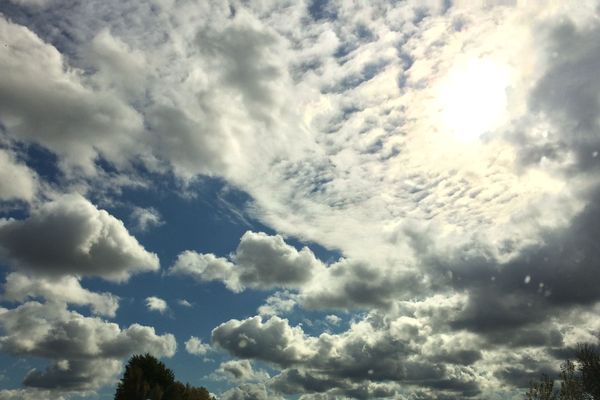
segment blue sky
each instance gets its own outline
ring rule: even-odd
[[[181,381],[207,387],[218,399],[517,399],[540,373],[554,374],[579,343],[597,344],[600,337],[599,249],[600,81],[598,77],[600,27],[596,2],[535,3],[516,1],[199,1],[185,0],[115,1],[7,0],[0,7],[0,399],[111,399],[127,358],[147,351],[164,361]]]

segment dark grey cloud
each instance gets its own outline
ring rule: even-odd
[[[543,233],[541,243],[524,249],[517,257],[505,263],[495,263],[485,259],[464,259],[455,264],[448,259],[444,261],[438,260],[440,277],[446,268],[452,272],[452,286],[458,290],[466,290],[469,296],[469,302],[463,313],[452,322],[454,326],[485,334],[494,342],[504,342],[522,346],[541,345],[556,346],[561,344],[561,334],[542,325],[552,315],[557,315],[574,307],[588,307],[600,300],[600,294],[596,289],[600,283],[597,264],[600,257],[600,247],[595,239],[600,233],[600,208],[598,204],[599,192],[595,190],[588,195],[588,205],[564,228],[549,229]]]
[[[59,277],[64,275],[87,276],[96,276],[115,281],[126,281],[132,274],[147,271],[156,271],[159,267],[158,257],[144,249],[133,236],[128,233],[122,222],[103,210],[98,209],[86,199],[77,194],[63,196],[32,210],[28,218],[21,220],[0,220],[0,254],[12,267],[44,276]]]
[[[74,360],[70,361],[64,360],[56,362],[43,371],[34,370],[28,373],[23,381],[23,386],[42,389],[72,391],[72,392],[79,391],[93,390],[101,386],[114,380],[116,375],[122,370],[122,363],[118,360],[104,360]]]
[[[544,48],[548,62],[544,74],[536,83],[530,94],[529,103],[532,112],[553,122],[547,129],[546,137],[535,140],[528,138],[527,127],[523,128],[524,132],[519,136],[518,145],[523,148],[521,158],[525,164],[540,163],[544,157],[566,163],[568,174],[593,173],[600,164],[599,150],[600,146],[600,79],[597,72],[600,67],[600,28],[593,24],[580,28],[567,18],[558,23],[546,23],[537,34],[543,38]],[[567,162],[571,154],[575,156],[574,162]]]

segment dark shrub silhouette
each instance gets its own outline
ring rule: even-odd
[[[559,390],[554,388],[554,380],[544,374],[541,380],[532,382],[528,391],[525,395],[525,400],[600,400],[600,352],[594,347],[587,345],[579,345],[576,354],[576,359],[575,363],[568,360],[561,365],[561,372],[559,377],[561,381]]]
[[[117,387],[114,400],[214,400],[203,386],[199,388],[184,384],[175,380],[174,373],[161,362],[157,359],[149,354],[143,355],[135,355],[131,357],[126,367],[124,375]]]

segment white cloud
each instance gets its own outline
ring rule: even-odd
[[[187,352],[193,355],[200,356],[205,355],[210,349],[210,345],[202,343],[201,339],[196,337],[192,336],[185,342],[185,347]]]
[[[75,277],[71,276],[66,276],[55,278],[49,278],[30,276],[18,273],[11,273],[7,275],[2,296],[3,300],[22,302],[40,296],[51,302],[59,301],[79,305],[89,305],[94,314],[103,315],[110,317],[114,317],[118,308],[119,302],[119,298],[109,293],[94,293],[82,287],[79,280]]]
[[[193,307],[193,304],[188,301],[185,299],[180,299],[176,302],[180,305],[184,307]]]
[[[216,371],[216,373],[234,382],[264,381],[269,379],[270,375],[266,372],[262,370],[254,370],[251,362],[247,360],[232,360],[221,363],[219,367]]]
[[[4,72],[0,80],[0,116],[8,133],[16,139],[41,144],[62,157],[60,163],[69,173],[72,167],[80,168],[89,175],[95,172],[94,160],[99,154],[118,165],[126,165],[128,155],[135,152],[135,139],[142,131],[142,119],[140,114],[118,97],[104,91],[95,91],[86,86],[81,78],[81,72],[68,67],[61,53],[54,47],[44,42],[26,27],[12,23],[3,16],[0,20],[0,37],[4,45],[0,47],[0,66]]]
[[[326,322],[332,325],[339,325],[340,321],[341,323],[341,319],[339,316],[332,314],[325,316],[325,320],[328,321]]]
[[[162,314],[169,310],[169,309],[168,305],[166,301],[160,298],[153,296],[151,296],[146,298],[146,305],[149,311],[156,311]]]
[[[44,204],[32,211],[28,218],[21,220],[0,220],[0,253],[10,264],[17,269],[55,278],[66,275],[87,276],[97,276],[114,281],[126,281],[132,274],[147,271],[155,271],[159,269],[159,263],[157,255],[146,251],[133,236],[128,233],[122,222],[103,210],[98,209],[86,199],[77,194],[70,194]]]
[[[241,237],[239,246],[229,259],[218,257],[212,254],[201,254],[191,251],[186,251],[180,254],[175,263],[169,270],[169,274],[190,276],[201,282],[222,281],[231,291],[240,292],[247,287],[260,289],[273,288],[291,290],[284,292],[279,292],[267,299],[266,304],[259,308],[260,315],[275,315],[291,311],[295,305],[299,303],[306,308],[319,309],[348,309],[389,308],[400,294],[415,294],[426,290],[428,285],[422,273],[413,270],[386,265],[379,266],[342,258],[332,264],[326,265],[317,259],[312,251],[305,246],[299,251],[286,243],[280,235],[269,236],[265,234],[248,231]]]
[[[240,240],[239,245],[230,260],[210,254],[201,254],[191,251],[186,251],[180,254],[175,263],[169,270],[170,274],[191,276],[202,282],[217,280],[224,282],[229,289],[236,292],[242,291],[246,287],[263,289],[272,288],[291,288],[298,287],[310,280],[312,275],[323,266],[306,246],[298,252],[293,246],[288,246],[280,235],[270,236],[266,234],[247,231]]]
[[[16,199],[28,201],[33,200],[38,188],[37,175],[25,165],[17,162],[12,154],[6,150],[0,149],[0,200],[12,200]]]
[[[266,303],[258,308],[258,313],[263,316],[269,316],[276,315],[280,316],[287,313],[290,313],[297,304],[298,302],[298,296],[292,293],[286,291],[284,292],[276,292],[274,295],[270,296],[266,299]]]
[[[156,209],[152,208],[147,208],[135,207],[131,214],[130,218],[134,221],[136,229],[140,231],[144,232],[152,228],[160,226],[164,224],[160,214]]]
[[[133,324],[123,330],[116,323],[110,323],[95,317],[86,317],[74,311],[67,311],[65,304],[55,303],[43,304],[31,301],[12,309],[0,308],[0,323],[3,334],[0,338],[0,343],[3,351],[16,356],[30,356],[43,358],[54,362],[44,371],[33,370],[25,377],[24,384],[33,387],[63,391],[85,391],[94,390],[103,385],[114,382],[116,375],[121,371],[121,360],[131,354],[148,352],[156,356],[173,356],[176,349],[176,341],[172,334],[156,335],[154,328],[137,324]]]

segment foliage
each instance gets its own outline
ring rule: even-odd
[[[555,389],[554,380],[546,375],[542,375],[542,380],[531,382],[529,390],[525,394],[525,400],[600,400],[600,354],[598,350],[588,345],[579,345],[576,354],[577,361],[573,362],[569,360],[565,361],[561,366],[561,371],[559,377],[561,381],[560,388]]]
[[[116,389],[115,400],[214,400],[209,393],[204,387],[194,387],[175,380],[174,373],[161,362],[157,359],[149,354],[132,356],[126,367],[125,372]]]

